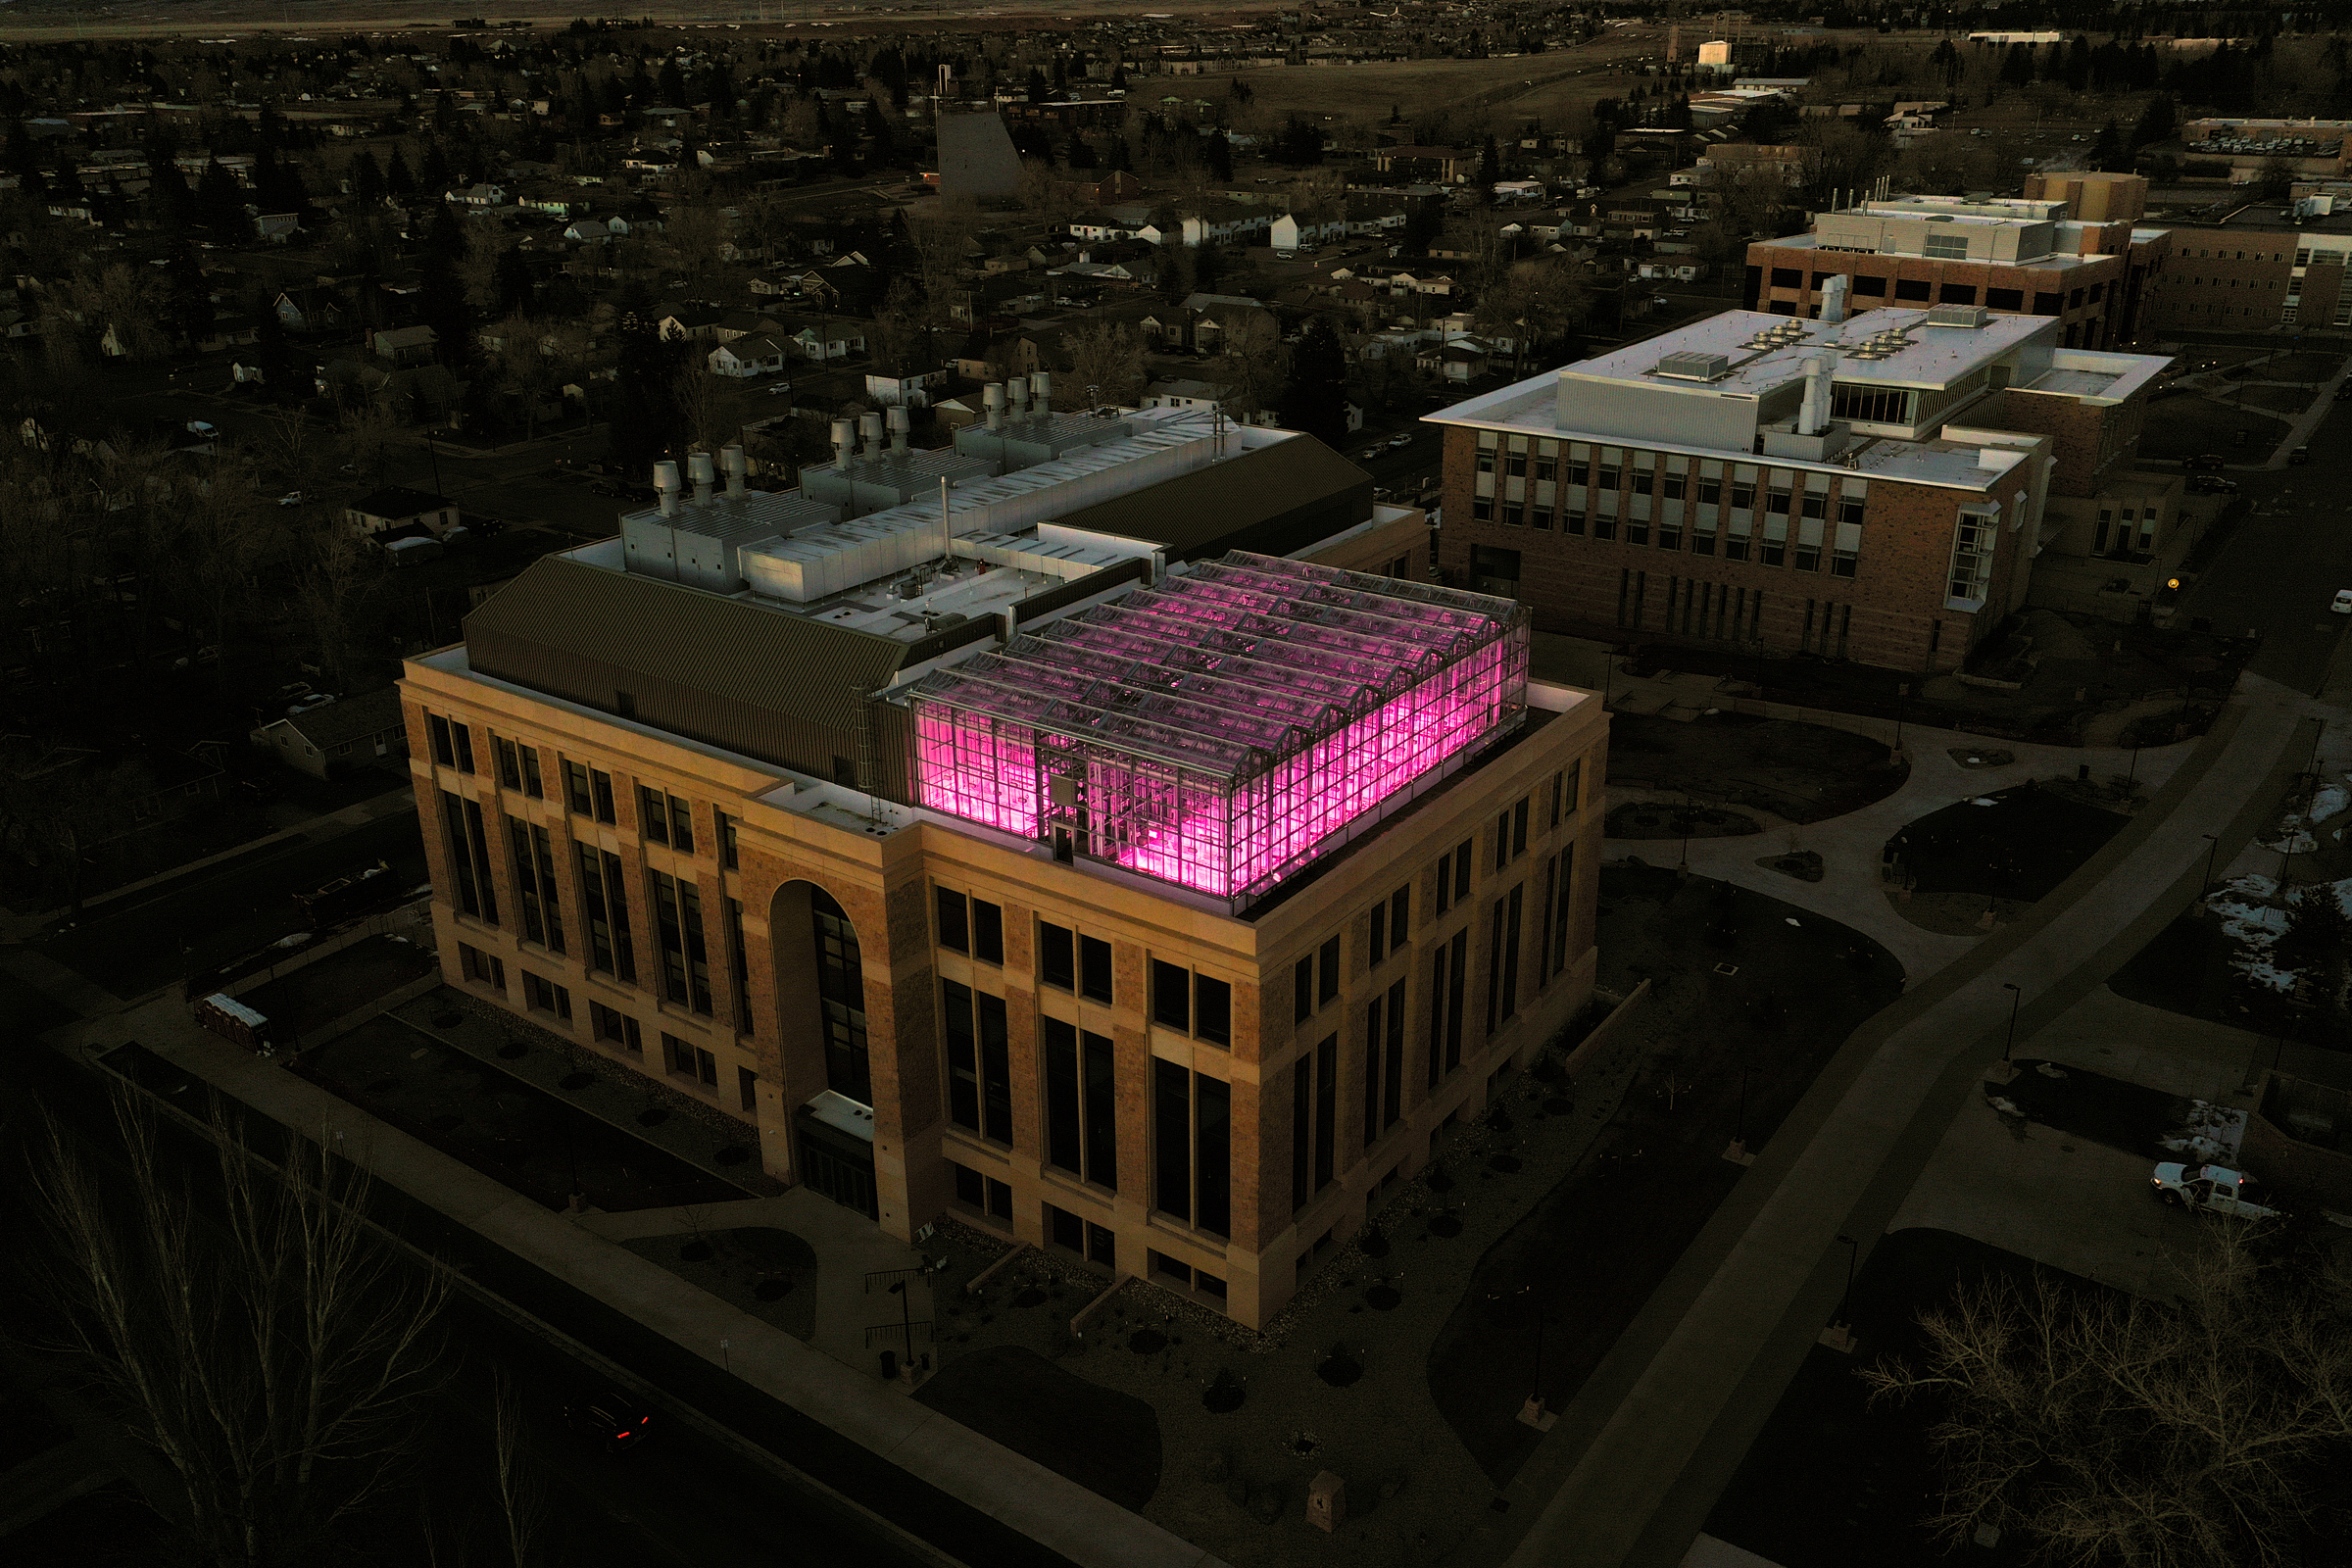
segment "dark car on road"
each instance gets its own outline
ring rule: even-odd
[[[610,1453],[619,1453],[642,1446],[650,1427],[650,1415],[628,1397],[609,1391],[580,1396],[564,1406],[564,1420],[579,1440],[599,1446]]]
[[[2185,488],[2189,493],[2206,494],[2236,494],[2239,489],[2237,482],[2230,478],[2208,474],[2195,474],[2187,480]]]
[[[2219,454],[2204,454],[2183,459],[2183,467],[2190,472],[2207,472],[2218,471],[2226,466],[2226,459]]]
[[[2310,452],[2308,446],[2298,445],[2289,452],[2286,461],[2290,466],[2300,466],[2307,465],[2310,461]]]

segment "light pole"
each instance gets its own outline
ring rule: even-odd
[[[911,1368],[913,1359],[911,1348],[910,1295],[906,1288],[906,1281],[901,1280],[888,1287],[889,1293],[900,1295],[902,1302],[903,1328],[906,1365]]]
[[[2022,999],[2022,990],[2014,983],[2003,983],[2003,987],[2012,993],[2012,1004],[2009,1016],[2002,1062],[2005,1066],[2010,1063],[2014,1041],[2019,1005]]]
[[[1898,683],[1898,700],[1897,724],[1895,736],[1895,751],[1900,754],[1903,743],[1903,733],[1909,688],[1909,683]]]
[[[2218,852],[2218,836],[2209,833],[2201,835],[2208,843],[2209,847],[2204,871],[2204,877],[2200,887],[2200,898],[2213,886],[2215,858]]]

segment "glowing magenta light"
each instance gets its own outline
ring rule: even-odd
[[[1076,853],[1219,897],[1251,899],[1307,864],[1335,834],[1522,716],[1526,698],[1527,631],[1524,612],[1510,601],[1240,553],[1065,619],[927,677],[913,689],[916,784],[921,805],[1035,840],[1066,831]]]

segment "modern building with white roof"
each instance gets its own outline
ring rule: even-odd
[[[1843,279],[1831,281],[1820,320],[1736,311],[1468,400],[1429,417],[1446,429],[1442,564],[1449,580],[1528,602],[1539,629],[1809,653],[1921,672],[1953,669],[1991,628],[2024,603],[2050,494],[2092,496],[2135,449],[2145,393],[2166,360],[2064,347],[2059,321],[1958,306],[1844,313]]]

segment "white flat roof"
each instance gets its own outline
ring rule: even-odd
[[[1603,380],[1761,395],[1802,378],[1804,356],[1826,348],[1836,356],[1836,379],[1932,387],[1949,386],[1979,366],[2057,327],[2054,318],[1989,315],[1980,326],[1931,326],[1927,310],[1880,307],[1834,323],[1751,311],[1732,311],[1565,368],[1559,374],[1570,379]],[[1727,374],[1704,382],[1657,374],[1658,362],[1673,354],[1722,355],[1733,363]],[[1854,358],[1856,354],[1874,354],[1881,343],[1892,350],[1884,358]],[[1888,335],[1902,334],[1899,346]]]

